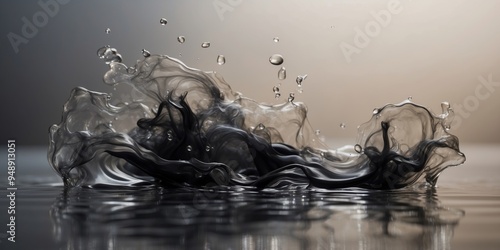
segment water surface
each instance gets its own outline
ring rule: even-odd
[[[473,146],[463,148],[470,155],[468,163],[456,169],[445,171],[437,187],[417,187],[391,191],[371,191],[357,188],[329,190],[256,190],[221,187],[210,190],[188,189],[167,189],[160,187],[147,187],[131,189],[76,188],[66,189],[47,165],[45,158],[46,148],[19,149],[19,171],[17,235],[15,245],[2,238],[2,249],[29,249],[35,245],[40,249],[256,249],[471,249],[496,249],[500,244],[497,233],[500,228],[500,188],[494,155],[499,146]],[[6,204],[6,196],[1,196],[1,204]],[[3,215],[2,223],[8,219]]]

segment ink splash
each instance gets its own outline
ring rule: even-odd
[[[447,132],[454,114],[447,103],[442,103],[443,113],[437,117],[425,108],[409,101],[376,109],[371,119],[359,127],[358,145],[333,150],[322,144],[307,120],[307,110],[304,104],[292,100],[273,106],[260,104],[233,91],[220,75],[191,68],[176,59],[163,55],[148,54],[133,67],[126,66],[115,49],[107,46],[99,49],[98,54],[110,67],[104,78],[105,83],[112,85],[127,84],[144,94],[141,98],[131,96],[112,104],[109,94],[95,92],[79,87],[74,89],[64,107],[61,123],[50,128],[49,162],[68,186],[137,186],[155,184],[170,187],[204,187],[216,185],[243,186],[262,188],[302,188],[311,187],[329,189],[351,187],[374,189],[395,189],[419,183],[435,184],[439,175],[445,168],[463,163],[466,157],[459,151],[458,138]]]

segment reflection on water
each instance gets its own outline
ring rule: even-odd
[[[50,211],[55,239],[63,249],[163,249],[167,246],[174,249],[386,249],[449,249],[455,226],[464,215],[463,211],[441,207],[435,188],[424,187],[387,192],[346,189],[332,191],[312,190],[291,190],[283,191],[269,190],[259,191],[255,190],[217,187],[213,190],[167,189],[156,187],[145,187],[138,190],[96,188],[82,188],[65,189],[55,201]]]

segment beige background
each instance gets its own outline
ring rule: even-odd
[[[356,127],[370,118],[373,108],[389,103],[398,103],[411,96],[414,102],[427,106],[436,113],[441,113],[440,103],[448,100],[456,110],[458,105],[465,105],[464,112],[456,115],[464,121],[451,130],[465,142],[500,142],[500,88],[498,83],[491,94],[484,88],[479,91],[481,99],[474,103],[475,91],[481,83],[478,78],[492,76],[493,81],[500,82],[500,17],[500,1],[406,1],[400,0],[399,14],[393,14],[389,24],[381,29],[358,54],[353,53],[349,64],[340,47],[343,42],[353,45],[357,27],[364,31],[368,23],[376,20],[370,13],[388,10],[388,1],[245,1],[231,12],[227,12],[222,23],[210,23],[203,27],[219,26],[217,30],[208,29],[205,36],[214,43],[213,50],[226,54],[228,63],[219,70],[232,85],[246,95],[263,101],[276,103],[271,90],[273,85],[279,82],[275,76],[279,67],[270,65],[266,60],[272,53],[281,53],[284,57],[288,75],[281,88],[285,97],[290,92],[296,92],[296,100],[305,102],[310,109],[309,118],[314,127],[321,130],[325,136],[336,138],[342,137],[355,138]],[[300,74],[308,74],[302,95],[297,93],[295,77]],[[281,38],[279,43],[272,43],[273,35]],[[339,123],[347,123],[346,129],[340,128]]]

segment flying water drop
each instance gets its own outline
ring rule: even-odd
[[[178,42],[182,44],[183,43],[185,42],[185,37],[183,36],[178,36],[177,39]]]
[[[304,75],[300,76],[302,75],[297,76],[296,81],[296,82],[299,88],[300,87],[302,86],[302,82],[307,78],[307,74]]]
[[[278,86],[274,86],[273,89],[274,94],[275,92],[275,98],[278,99],[281,95],[279,85]]]
[[[110,28],[106,28],[105,31],[106,34],[110,34],[111,33],[111,29]]]
[[[279,54],[275,54],[273,55],[269,58],[269,62],[274,65],[281,65],[284,61],[283,56]]]
[[[165,18],[161,18],[160,21],[161,26],[162,25],[166,25],[167,23],[167,19]]]
[[[217,59],[217,63],[220,65],[221,65],[225,64],[226,60],[224,55],[218,55]]]
[[[210,42],[203,42],[201,45],[202,48],[209,48],[210,46]]]
[[[283,80],[286,79],[286,71],[285,67],[281,67],[281,68],[278,72],[278,78],[279,80]]]
[[[339,124],[340,128],[345,129],[346,128],[346,124],[344,123],[340,123],[340,126]]]
[[[274,37],[273,40],[276,44],[277,43],[279,42],[279,37]]]

